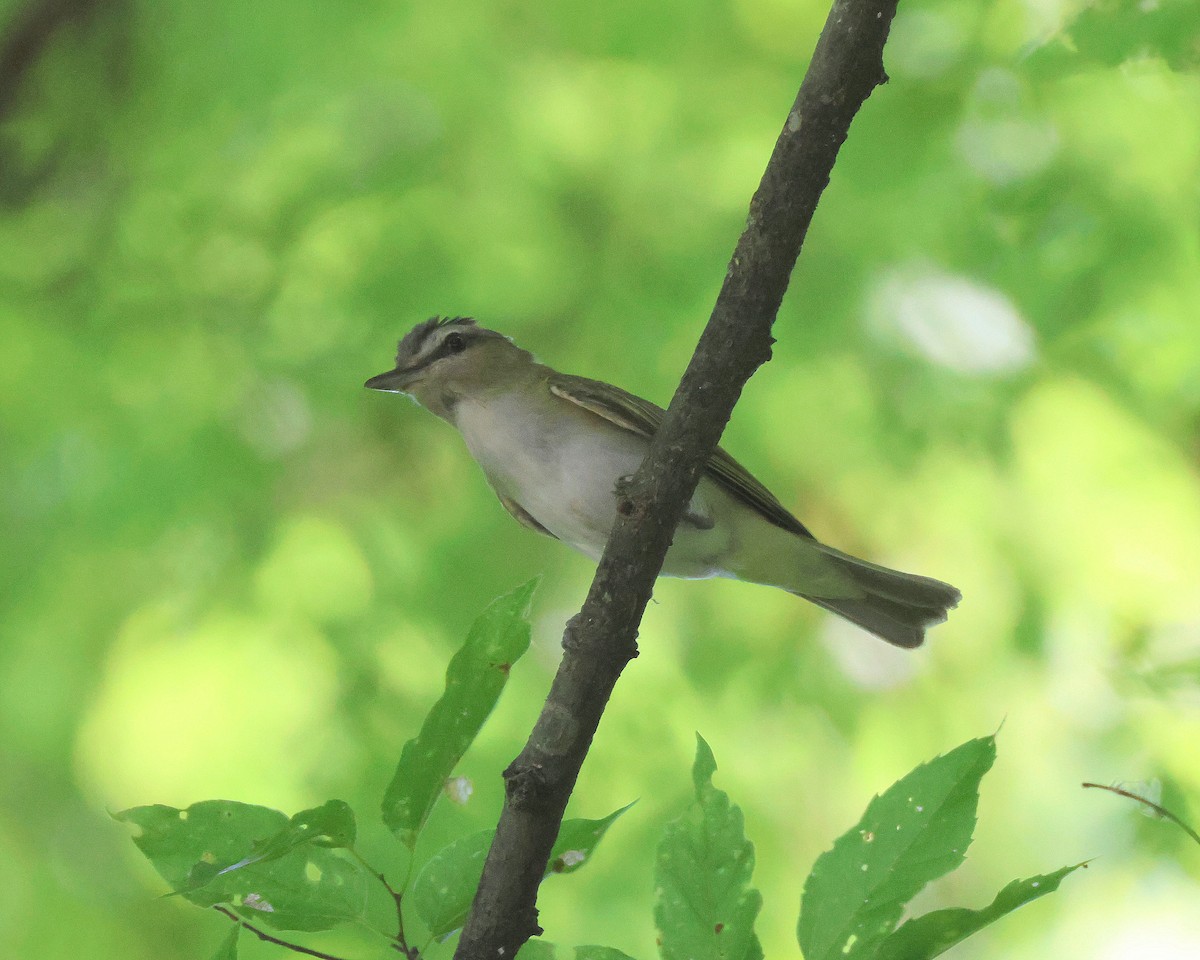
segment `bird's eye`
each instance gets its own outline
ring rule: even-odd
[[[458,333],[450,333],[444,338],[443,345],[445,350],[449,353],[459,353],[463,351],[466,345],[463,337]]]

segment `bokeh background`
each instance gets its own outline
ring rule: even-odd
[[[827,12],[819,0],[620,0],[600,5],[470,0],[329,3],[316,0],[2,0],[0,25],[0,943],[20,957],[205,958],[227,922],[170,898],[108,810],[225,797],[296,811],[336,795],[358,808],[367,853],[393,870],[399,854],[375,819],[380,794],[472,618],[490,599],[539,573],[534,644],[464,770],[476,786],[469,804],[438,809],[427,846],[495,821],[500,770],[518,749],[549,684],[562,625],[584,595],[592,564],[511,522],[450,429],[403,399],[363,391],[409,326],[435,312],[476,315],[563,370],[608,379],[665,404],[706,319],[758,178]],[[782,593],[734,583],[662,582],[584,772],[571,813],[595,818],[640,797],[580,875],[546,883],[541,903],[548,938],[654,956],[652,858],[661,826],[687,802],[694,730],[707,737],[757,850],[766,955],[795,956],[794,923],[806,870],[874,795],[920,761],[1001,726],[999,762],[984,784],[977,839],[965,866],[921,895],[920,906],[983,905],[1009,880],[1095,857],[1060,890],[957,949],[956,958],[1200,956],[1200,851],[1178,830],[1079,782],[1160,781],[1168,807],[1200,818],[1200,22],[1191,1],[905,0],[886,53],[890,77],[857,119],[816,218],[777,326],[775,358],[751,380],[724,442],[824,539],[861,555],[956,582],[966,599],[921,652],[896,652]],[[377,955],[376,941],[344,935],[320,943],[353,957]],[[283,955],[246,941],[246,957]]]

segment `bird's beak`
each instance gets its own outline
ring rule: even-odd
[[[382,373],[367,380],[364,385],[368,389],[396,393],[404,393],[416,378],[414,371],[397,368],[388,372]]]

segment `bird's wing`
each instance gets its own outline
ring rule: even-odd
[[[611,385],[581,377],[555,373],[549,378],[549,387],[552,393],[581,407],[622,428],[649,438],[655,435],[666,412],[661,407]],[[815,539],[809,530],[784,507],[772,493],[719,446],[710,457],[706,466],[707,474],[733,496],[757,511],[770,522],[797,535]]]
[[[555,535],[541,524],[516,501],[497,491],[494,491],[503,507],[517,520],[525,526],[536,532],[543,534],[557,540]]]

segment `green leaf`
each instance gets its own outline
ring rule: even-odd
[[[944,875],[963,861],[975,827],[979,783],[996,758],[994,736],[970,741],[928,763],[918,767],[870,802],[861,820],[816,861],[805,885],[797,934],[805,960],[852,960],[873,957],[880,943],[892,933],[906,903],[931,880]]]
[[[1062,868],[1050,874],[1014,881],[1005,886],[989,906],[980,910],[960,909],[947,909],[934,911],[905,923],[884,941],[874,960],[930,960],[1015,909],[1056,890],[1063,878],[1086,864],[1081,863]]]
[[[356,837],[356,826],[353,810],[342,800],[331,800],[319,807],[307,809],[293,816],[284,828],[260,844],[251,860],[257,862],[275,859],[306,843],[328,848],[347,848],[352,846]]]
[[[436,853],[422,868],[413,884],[411,897],[418,914],[435,937],[445,937],[461,927],[465,921],[481,877],[484,864],[495,830],[485,830],[456,840]],[[630,804],[599,820],[577,819],[564,821],[552,851],[544,876],[574,872],[586,862],[610,825],[629,808]]]
[[[595,945],[581,945],[575,949],[575,960],[634,960],[629,955],[615,948]]]
[[[256,843],[254,852],[235,863],[217,870],[205,879],[203,870],[194,879],[194,885],[188,889],[200,889],[214,878],[254,864],[278,859],[297,847],[308,844],[329,848],[347,848],[352,846],[356,837],[356,823],[352,809],[342,800],[330,800],[320,807],[307,809],[293,816],[284,828],[260,843]],[[186,890],[176,890],[182,894]]]
[[[557,946],[551,942],[536,938],[532,938],[522,945],[516,956],[516,960],[557,960]]]
[[[632,807],[631,803],[600,819],[575,818],[563,821],[549,860],[545,875],[573,873],[584,865],[612,823]]]
[[[485,830],[458,839],[435,853],[419,872],[411,890],[412,904],[434,937],[445,937],[463,925],[481,877],[484,863],[495,830]]]
[[[515,960],[556,960],[559,950],[553,943],[536,938],[527,941],[518,952]],[[575,948],[575,960],[633,960],[630,956],[615,948],[593,945],[584,945]]]
[[[527,651],[532,633],[527,617],[530,600],[538,581],[534,579],[493,602],[473,624],[463,647],[454,655],[447,669],[445,691],[429,712],[418,736],[405,744],[394,776],[386,791],[382,807],[384,821],[401,842],[412,848],[446,782],[493,708],[506,683],[510,666]]]
[[[234,923],[214,954],[212,956],[212,960],[237,960],[238,954],[237,946],[241,929],[241,924]]]
[[[362,917],[369,880],[361,867],[315,842],[333,839],[329,833],[316,833],[266,861],[258,856],[265,846],[294,831],[293,821],[277,810],[230,801],[213,800],[197,803],[184,810],[162,805],[135,807],[113,816],[142,829],[134,842],[174,890],[201,907],[226,904],[248,919],[284,930],[321,930]],[[296,816],[343,832],[347,823],[339,809],[326,806]]]
[[[657,902],[654,910],[663,959],[671,960],[761,960],[762,952],[752,926],[761,906],[761,894],[749,886],[754,864],[754,846],[745,838],[742,812],[731,804],[727,794],[711,785],[716,763],[708,744],[697,734],[697,750],[693,770],[695,800],[680,818],[667,825],[658,847],[656,865]]]
[[[347,803],[333,798],[319,807],[306,810],[294,815],[288,829],[296,831],[301,842],[311,842],[319,846],[331,848],[351,848],[356,840],[356,823],[353,811]]]

